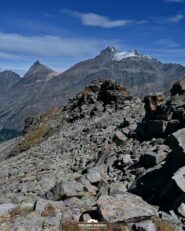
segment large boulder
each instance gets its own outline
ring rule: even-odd
[[[178,186],[181,191],[185,193],[185,167],[180,168],[177,172],[176,171],[173,177],[172,178],[175,182],[177,186]]]
[[[163,161],[167,158],[168,154],[170,151],[168,147],[164,145],[157,145],[159,146],[155,146],[145,149],[143,154],[140,157],[140,161],[141,165],[145,167],[145,168],[149,168],[153,167],[157,165]]]
[[[137,137],[141,140],[149,140],[153,138],[157,138],[164,137],[165,135],[166,130],[168,123],[167,121],[161,120],[150,120],[148,121],[144,121],[138,124],[136,131]]]
[[[64,199],[70,197],[76,196],[77,197],[81,197],[87,194],[87,192],[85,190],[84,185],[75,181],[63,181],[63,182],[56,184],[51,190],[46,193],[46,198],[50,200],[59,200]]]
[[[179,160],[179,163],[183,165],[184,163],[185,165],[185,128],[181,129],[174,133],[169,137],[169,143],[177,160]]]
[[[158,202],[158,198],[161,191],[163,187],[169,183],[171,180],[172,164],[171,160],[170,162],[166,160],[166,161],[161,163],[154,167],[147,170],[144,175],[139,176],[129,189],[129,192],[136,194],[142,197],[143,199],[148,200],[153,200],[155,203]]]
[[[98,207],[101,213],[101,215],[103,219],[103,221],[112,223],[119,222],[136,222],[140,220],[142,218],[149,218],[155,215],[156,214],[156,210],[150,205],[145,202],[139,197],[135,195],[129,193],[125,193],[114,195],[116,196],[100,196],[100,197],[97,202]]]
[[[179,94],[177,95],[181,95],[185,93],[185,79],[181,80],[175,83],[172,88],[171,91],[171,95],[173,96]]]
[[[147,117],[151,117],[158,109],[159,106],[163,104],[165,97],[163,93],[159,93],[161,94],[153,95],[145,96],[144,99],[146,114]]]

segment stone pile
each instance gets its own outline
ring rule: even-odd
[[[63,223],[94,220],[103,222],[122,223],[125,231],[145,231],[182,230],[185,226],[185,139],[185,97],[184,80],[173,85],[171,98],[166,99],[162,93],[155,96],[145,96],[143,105],[140,99],[130,96],[129,92],[122,86],[110,81],[96,80],[74,98],[62,109],[54,109],[42,116],[27,120],[24,135],[20,140],[15,140],[10,149],[7,142],[2,149],[0,167],[0,230],[17,231],[30,230],[54,230],[58,231]],[[6,155],[3,160],[3,151]]]

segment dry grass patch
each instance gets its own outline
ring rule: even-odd
[[[10,214],[10,218],[13,219],[14,219],[18,216],[24,216],[32,212],[34,210],[32,208],[26,207],[21,207],[19,206],[11,210]]]
[[[56,211],[52,204],[49,203],[41,214],[42,217],[52,217],[56,216]]]

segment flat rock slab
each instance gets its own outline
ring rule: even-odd
[[[172,178],[175,182],[176,184],[180,189],[181,190],[184,192],[185,192],[185,167],[180,168],[177,172],[176,172]]]
[[[145,202],[139,197],[135,195],[128,193],[124,192],[126,193],[119,194],[115,196],[102,196],[98,199],[97,204],[101,212],[102,218],[103,216],[104,221],[112,223],[119,222],[135,222],[143,219],[144,218],[150,218],[150,217],[155,215],[156,213],[155,209],[151,206]]]

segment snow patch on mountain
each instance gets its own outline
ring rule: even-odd
[[[136,50],[134,49],[132,49],[127,52],[115,52],[113,56],[113,60],[117,61],[121,61],[123,59],[131,57],[137,57],[146,58],[151,60],[152,58],[152,57],[148,55],[144,55]]]

